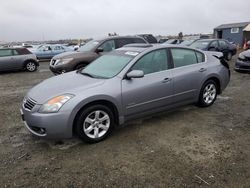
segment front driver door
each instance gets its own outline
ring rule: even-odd
[[[142,70],[145,74],[143,78],[125,79],[122,80],[122,99],[125,116],[132,116],[138,114],[136,113],[145,112],[156,108],[165,106],[171,103],[172,99],[173,91],[172,75],[171,70],[168,70],[168,57],[166,49],[161,49],[149,53],[140,58],[130,70]]]
[[[12,70],[14,67],[14,63],[13,65],[14,59],[14,55],[13,57],[12,50],[10,49],[1,49],[0,52],[0,71]]]

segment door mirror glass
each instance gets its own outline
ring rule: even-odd
[[[135,78],[140,78],[144,77],[144,72],[141,70],[132,70],[131,72],[127,73],[127,77],[128,79]]]

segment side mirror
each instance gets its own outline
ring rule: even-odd
[[[96,53],[99,53],[104,51],[104,49],[102,48],[97,48],[96,51]]]
[[[144,77],[144,72],[141,70],[132,70],[131,72],[127,73],[126,77],[129,79],[134,78],[140,78]]]

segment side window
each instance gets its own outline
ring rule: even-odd
[[[128,38],[119,38],[121,39],[116,39],[117,44],[117,48],[123,47],[125,45],[133,43],[132,39]]]
[[[115,49],[115,44],[114,40],[110,40],[105,42],[100,46],[98,47],[101,48],[102,48],[104,52],[109,52]]]
[[[219,42],[220,47],[224,49],[228,48],[227,47],[227,43],[225,41],[221,40]]]
[[[196,51],[195,53],[196,53],[198,63],[204,62],[205,61],[205,57],[204,54],[201,53]]]
[[[12,56],[12,50],[11,49],[7,49],[5,50],[0,50],[0,57],[11,56]]]
[[[174,65],[175,68],[189,65],[195,64],[197,63],[197,59],[195,51],[187,49],[181,49],[175,48],[177,49],[171,49],[172,56]]]
[[[139,38],[133,38],[133,43],[146,43],[143,39]]]
[[[19,55],[19,54],[16,50],[12,50],[14,56],[15,55]]]
[[[218,42],[217,41],[213,41],[210,45],[209,47],[212,48],[218,48]]]
[[[167,54],[167,53],[165,49],[161,49],[161,50],[154,51],[149,53],[145,55],[140,59],[136,62],[136,63],[132,68],[132,70],[141,70],[145,73],[143,74],[148,74],[165,70],[169,69],[168,68],[168,64],[167,59],[168,61]]]

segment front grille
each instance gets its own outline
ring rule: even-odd
[[[29,98],[25,98],[23,102],[23,104],[24,108],[31,111],[34,107],[36,105],[36,101],[32,100],[34,99]]]

